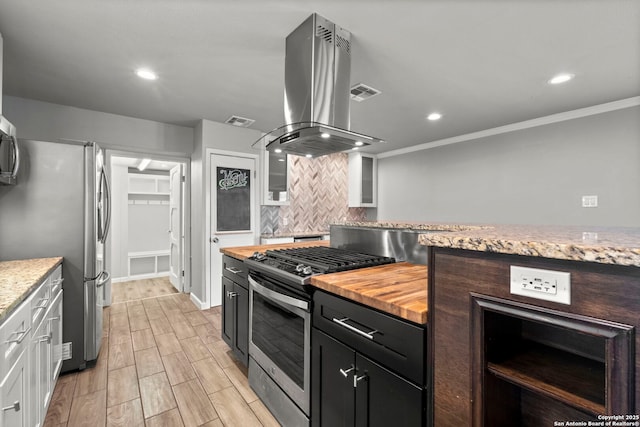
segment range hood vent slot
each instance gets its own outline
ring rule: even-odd
[[[334,35],[332,30],[321,24],[316,25],[316,36],[324,40],[329,43],[333,43],[333,35]]]

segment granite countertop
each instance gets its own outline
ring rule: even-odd
[[[418,240],[422,245],[488,252],[608,264],[640,267],[640,228],[622,227],[560,226],[512,225],[484,225],[423,223],[383,221],[373,222],[347,222],[338,225],[359,227],[404,229],[418,232],[425,231]]]
[[[0,323],[23,301],[27,298],[31,291],[41,284],[48,275],[63,261],[63,257],[54,257],[52,258],[45,258],[21,260],[9,261],[0,261]]]

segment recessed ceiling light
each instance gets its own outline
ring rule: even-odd
[[[331,137],[330,136],[330,134],[325,132],[326,133],[321,133],[321,137],[326,139],[327,138]]]
[[[278,159],[279,162],[283,162],[286,160],[282,159]]]
[[[136,70],[136,75],[139,77],[143,79],[150,80],[155,80],[158,78],[157,74],[150,70],[141,68]]]
[[[555,76],[548,80],[549,85],[550,84],[560,84],[568,81],[574,78],[576,74],[567,73],[563,73]]]
[[[437,112],[433,112],[427,116],[427,119],[431,121],[435,121],[440,119],[442,118],[442,114]]]
[[[354,150],[354,151],[359,149],[359,147],[353,147],[352,150]]]
[[[312,158],[312,155],[310,154],[306,154],[305,157],[308,158]]]
[[[356,141],[355,144],[357,146],[361,146],[365,144],[361,141]]]
[[[282,149],[278,148],[277,148],[273,151],[276,153],[281,153],[282,151]]]

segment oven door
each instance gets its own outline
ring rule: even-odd
[[[250,303],[249,354],[256,362],[282,389],[293,402],[308,416],[310,404],[310,331],[311,305],[310,300],[305,300],[288,291],[269,279],[249,274],[250,292]]]

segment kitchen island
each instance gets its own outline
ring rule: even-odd
[[[552,425],[557,421],[591,421],[602,415],[636,415],[640,406],[640,358],[635,350],[640,347],[640,291],[640,230],[634,228],[577,227],[419,223],[378,221],[340,223],[341,227],[402,230],[417,235],[416,241],[427,249],[426,266],[401,261],[396,264],[314,276],[311,281],[321,296],[325,292],[424,327],[425,334],[424,355],[427,424],[442,426],[455,425]],[[513,291],[514,284],[523,286],[522,277],[514,277],[510,267],[528,268],[534,274],[558,273],[567,277],[570,291],[564,303],[542,294],[555,294],[560,288],[519,294]],[[389,306],[386,300],[402,300],[402,294],[415,294],[424,306],[407,315],[404,304]],[[267,248],[253,248],[235,251],[236,256]],[[413,271],[413,279],[402,278],[403,271]],[[316,342],[327,346],[334,342],[325,340]]]
[[[640,407],[640,338],[640,232],[639,228],[450,224],[379,221],[341,223],[341,227],[374,229],[386,228],[419,233],[417,241],[427,247],[429,354],[426,361],[430,368],[432,396],[430,414],[433,425],[442,426],[568,425],[555,423],[599,421],[601,416],[618,416],[636,423]],[[564,299],[553,299],[565,291]]]

